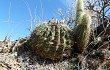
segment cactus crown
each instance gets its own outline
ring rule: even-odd
[[[84,7],[83,0],[79,0],[77,1],[76,10],[76,21],[75,26],[78,26],[76,25],[80,24],[82,16],[83,16],[84,11]]]
[[[84,5],[83,0],[78,0],[77,3],[77,4],[76,8],[77,12],[83,12],[84,10]]]
[[[91,16],[90,18],[89,13],[85,12],[87,13],[84,13],[84,14],[81,21],[83,25],[86,24],[84,25],[90,26],[91,24]]]

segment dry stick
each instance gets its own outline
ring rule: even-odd
[[[32,31],[32,19],[33,21],[32,17],[32,13],[29,5],[27,1],[25,0],[24,1],[24,2],[26,6],[28,9],[31,21],[30,19],[30,29],[29,29],[31,33]]]
[[[40,0],[41,7],[42,15],[42,21],[43,19],[43,11],[42,0]]]
[[[82,63],[82,68],[84,64],[83,65],[83,61],[85,61],[85,60],[87,57],[91,52],[89,52],[88,55],[86,55],[82,62],[81,65]],[[104,47],[102,46],[108,43],[106,43],[102,45],[96,50],[98,50],[102,47]],[[108,23],[108,25],[109,25],[109,24]],[[92,52],[93,52],[93,51],[92,50]]]
[[[35,15],[34,20],[34,24],[35,26],[38,25],[39,21],[40,23],[40,19],[39,15],[36,14],[37,7],[36,5],[34,13]],[[36,18],[37,16],[38,18],[39,19]]]
[[[103,47],[103,46],[107,44],[108,43],[106,43],[102,45],[96,50],[98,50]]]
[[[82,63],[82,69],[84,66],[83,67],[84,63],[83,61],[85,61],[87,57],[91,52],[89,52],[82,61],[81,65]],[[102,46],[108,43],[106,43],[102,45],[96,50],[98,50],[102,47],[104,47]],[[109,26],[110,22],[109,24],[106,26]],[[92,52],[94,52],[93,50]],[[84,70],[83,68],[82,70]],[[107,27],[106,28],[107,30]]]
[[[34,23],[36,26],[37,21],[36,16],[36,12],[37,6],[36,5],[35,10],[34,14],[35,13]]]
[[[10,17],[11,7],[11,3],[10,1],[9,9],[9,13],[8,20],[8,25],[10,29]]]
[[[8,35],[6,35],[4,40],[3,43],[3,47],[6,46],[6,43]]]
[[[102,35],[103,31],[96,37],[97,39],[100,35],[101,33]],[[94,42],[94,41],[90,43],[85,49]],[[110,23],[109,23],[106,28],[106,31],[107,29],[110,24]],[[98,48],[98,49],[102,47],[103,45],[102,46]],[[105,35],[105,32],[104,33]],[[105,45],[105,44],[104,43],[104,45]]]
[[[100,12],[101,13],[106,7],[110,6],[110,4],[104,5],[106,4],[104,4],[101,9]]]
[[[89,55],[90,54],[95,51],[90,51],[92,52],[87,52],[89,53],[85,56],[84,57],[81,63],[81,70],[85,70],[84,66],[85,68],[84,64],[85,65],[84,63],[86,63],[86,59]],[[92,41],[88,46],[93,43]],[[98,47],[97,51],[99,49]],[[101,48],[103,45],[100,47]],[[105,44],[104,43],[104,45],[105,45]],[[95,45],[94,44],[94,46],[95,46]],[[86,46],[86,48],[87,48],[87,47]]]
[[[19,43],[20,39],[20,37],[16,43],[15,43],[14,47],[13,45],[10,50],[10,52],[12,48],[13,49],[13,46],[14,48],[14,50],[17,50],[17,47]]]
[[[109,3],[104,5],[105,6],[101,6],[99,5],[103,2],[99,1],[95,1],[93,4],[93,5],[88,1],[87,1],[89,4],[90,9],[88,10],[91,10],[103,16],[103,17],[107,17],[104,15],[106,12],[101,14],[101,13],[103,10],[104,9],[107,7],[109,7],[110,5]],[[95,7],[93,6],[97,6],[98,8],[101,7],[101,10],[96,10],[92,9]],[[98,2],[98,5],[95,4]],[[109,2],[109,1],[108,0],[108,2]],[[101,3],[100,4],[100,2],[101,2]],[[99,6],[100,7],[98,7],[98,6]]]
[[[106,10],[105,13],[107,13],[110,9],[110,8]]]
[[[3,64],[0,64],[3,68],[4,67],[6,66],[8,70],[12,69],[11,68],[8,64],[2,61],[0,62]]]
[[[107,24],[106,28],[103,27],[105,31],[104,34],[106,33],[108,27],[110,27],[110,23],[108,24]],[[103,23],[103,25],[104,25],[104,24]]]

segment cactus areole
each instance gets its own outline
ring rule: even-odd
[[[59,22],[45,22],[47,23],[43,23],[35,28],[32,33],[30,39],[30,45],[31,45],[33,50],[42,57],[44,58],[57,59],[61,58],[65,56],[69,56],[71,48],[72,43],[71,36],[71,31],[69,27],[63,23]]]

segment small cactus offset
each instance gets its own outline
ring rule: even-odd
[[[75,38],[78,48],[81,52],[83,51],[86,46],[87,48],[87,45],[89,41],[91,30],[91,26],[90,28],[91,23],[91,19],[89,15],[86,13],[83,15],[81,22],[83,22],[77,26],[75,32]]]
[[[42,57],[44,58],[57,59],[63,57],[65,55],[67,55],[71,53],[67,50],[71,50],[72,41],[71,38],[71,33],[70,33],[71,31],[69,27],[63,23],[61,22],[57,22],[51,21],[53,22],[47,22],[40,25],[35,28],[32,33],[30,39],[30,45],[31,45],[33,50]]]
[[[88,13],[85,13],[84,10],[83,0],[78,0],[77,3],[77,7],[76,5],[77,10],[76,15],[76,21],[75,25],[76,25],[73,32],[75,33],[73,33],[75,44],[76,42],[77,47],[75,46],[73,47],[78,48],[76,49],[80,52],[83,52],[85,47],[87,47],[87,43],[88,44],[91,31],[91,26],[90,28],[91,22],[91,18]]]

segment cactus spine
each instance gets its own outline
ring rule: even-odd
[[[91,26],[91,18],[88,13],[86,13],[85,14],[84,9],[83,5],[84,6],[83,4],[83,0],[78,0],[77,3],[78,1],[77,5],[77,9],[76,18],[76,23],[75,24],[77,25],[74,30],[74,39],[77,45],[77,47],[78,51],[83,52],[85,47],[86,47],[89,41],[89,40],[91,29],[90,24]]]

